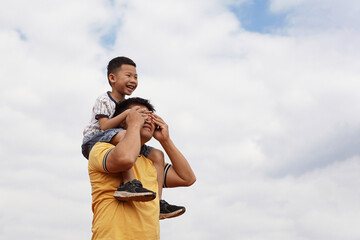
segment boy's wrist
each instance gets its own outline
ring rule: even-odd
[[[126,111],[125,111],[121,113],[117,116],[115,116],[119,119],[125,119],[129,112],[128,111],[127,109]]]

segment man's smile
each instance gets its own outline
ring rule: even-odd
[[[151,132],[152,128],[151,124],[147,123],[146,122],[143,126],[143,128],[146,128],[150,130]]]

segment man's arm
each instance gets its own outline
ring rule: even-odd
[[[190,186],[196,181],[196,177],[192,170],[191,166],[183,155],[175,145],[169,136],[168,126],[160,117],[153,113],[152,118],[155,124],[159,127],[154,133],[154,138],[158,140],[167,154],[169,158],[172,163],[172,167],[168,170],[166,178],[166,186],[171,187]]]
[[[142,128],[145,121],[145,117],[134,109],[131,109],[128,114],[126,118],[127,130],[119,133],[123,134],[121,141],[117,144],[113,150],[111,150],[106,159],[106,167],[109,172],[119,172],[127,170],[131,168],[134,164],[139,154],[141,146],[140,129]]]

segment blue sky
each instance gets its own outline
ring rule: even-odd
[[[214,239],[319,240],[360,240],[358,224],[360,220],[360,152],[358,147],[360,127],[359,95],[360,41],[359,0],[336,1],[316,0],[227,1],[213,0],[167,1],[163,0],[107,1],[102,0],[45,2],[17,0],[9,2],[0,11],[0,122],[3,127],[0,137],[1,168],[0,191],[0,239],[68,240],[91,239],[91,192],[87,170],[87,162],[82,156],[80,150],[83,129],[90,119],[92,106],[97,96],[110,89],[104,72],[108,61],[116,56],[128,56],[137,63],[139,85],[133,95],[150,99],[159,114],[169,124],[171,137],[188,159],[197,177],[197,183],[190,188],[166,189],[163,193],[167,201],[187,208],[186,214],[178,218],[161,222],[161,239],[185,239],[210,240]],[[162,148],[154,139],[148,145]]]
[[[108,32],[101,36],[100,40],[102,45],[106,48],[111,49],[111,47],[115,44],[116,38],[116,29],[117,29],[120,27],[115,25],[108,30]]]
[[[16,30],[21,40],[26,41],[27,39],[26,35],[24,35],[24,33],[19,29]]]
[[[241,23],[243,28],[248,31],[253,32],[264,33],[268,33],[276,31],[277,29],[281,29],[286,23],[286,14],[281,13],[277,13],[271,12],[270,7],[270,2],[266,0],[254,0],[250,1],[247,1],[241,4],[235,4],[229,7],[232,12],[234,13]]]

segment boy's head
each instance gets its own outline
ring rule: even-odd
[[[137,107],[140,107],[140,110],[151,111],[149,112],[154,112],[155,110],[153,106],[148,100],[138,97],[132,97],[134,98],[129,98],[119,103],[116,107],[115,113],[114,113],[113,117],[114,117],[129,109]],[[150,115],[149,115],[144,124],[140,132],[140,134],[144,142],[145,142],[149,141],[152,137],[154,133],[156,127],[154,123],[152,122],[151,117]],[[121,123],[120,127],[127,129],[126,123],[126,119]]]
[[[108,81],[111,87],[123,95],[130,95],[136,89],[137,85],[137,78],[136,65],[134,61],[126,57],[116,57],[109,62],[107,68],[107,73]]]

